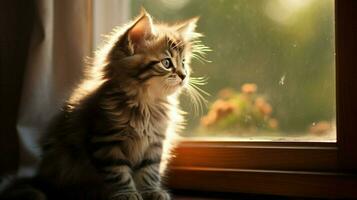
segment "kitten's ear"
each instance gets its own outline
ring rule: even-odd
[[[134,46],[138,46],[142,45],[145,40],[153,36],[154,34],[154,28],[151,17],[143,8],[140,16],[129,29],[127,33],[127,38]]]
[[[122,38],[119,40],[119,44],[118,47],[128,55],[133,55],[136,51],[137,49],[142,47],[145,46],[145,40],[149,39],[149,38],[154,36],[154,25],[153,25],[151,16],[142,8],[141,13],[139,16],[133,23],[126,31]]]
[[[200,36],[200,34],[196,33],[195,30],[197,26],[197,23],[199,19],[199,17],[195,17],[190,19],[184,22],[177,25],[177,30],[182,36],[186,41],[189,41]]]

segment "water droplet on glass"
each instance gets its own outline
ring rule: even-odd
[[[285,84],[285,80],[286,76],[285,74],[280,78],[279,83],[279,85],[284,85]]]

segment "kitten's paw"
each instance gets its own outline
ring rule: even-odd
[[[142,196],[137,192],[131,192],[129,193],[120,193],[110,198],[110,200],[143,200]]]
[[[151,191],[146,191],[141,193],[142,196],[144,200],[171,200],[171,198],[168,192],[167,192],[163,190],[155,190]]]

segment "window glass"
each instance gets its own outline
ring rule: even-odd
[[[240,140],[267,141],[315,141],[336,142],[335,119],[335,57],[334,34],[334,0],[178,0],[142,0],[132,2],[132,14],[138,14],[141,6],[146,8],[153,16],[159,20],[172,22],[199,15],[198,31],[206,36],[201,40],[213,50],[207,54],[207,59],[211,61],[204,63],[194,60],[192,64],[194,72],[193,76],[204,76],[208,78],[208,83],[200,87],[211,95],[205,97],[209,103],[198,113],[192,107],[192,101],[188,98],[182,97],[182,107],[187,113],[187,127],[183,134],[188,137],[216,137]]]

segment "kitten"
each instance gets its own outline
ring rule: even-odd
[[[154,23],[148,12],[142,11],[141,15],[130,24],[114,31],[105,46],[98,51],[92,65],[88,70],[87,77],[73,93],[61,112],[50,126],[41,143],[43,152],[42,158],[36,177],[28,180],[18,180],[3,193],[3,199],[110,199],[117,200],[126,199],[130,200],[151,199],[169,200],[171,195],[161,186],[160,164],[164,167],[171,138],[180,124],[181,118],[177,99],[180,92],[184,89],[196,87],[189,83],[190,75],[190,69],[189,65],[191,57],[200,58],[207,49],[197,40],[201,35],[195,32],[197,17],[172,26]],[[192,93],[195,101],[201,96],[197,93]]]

